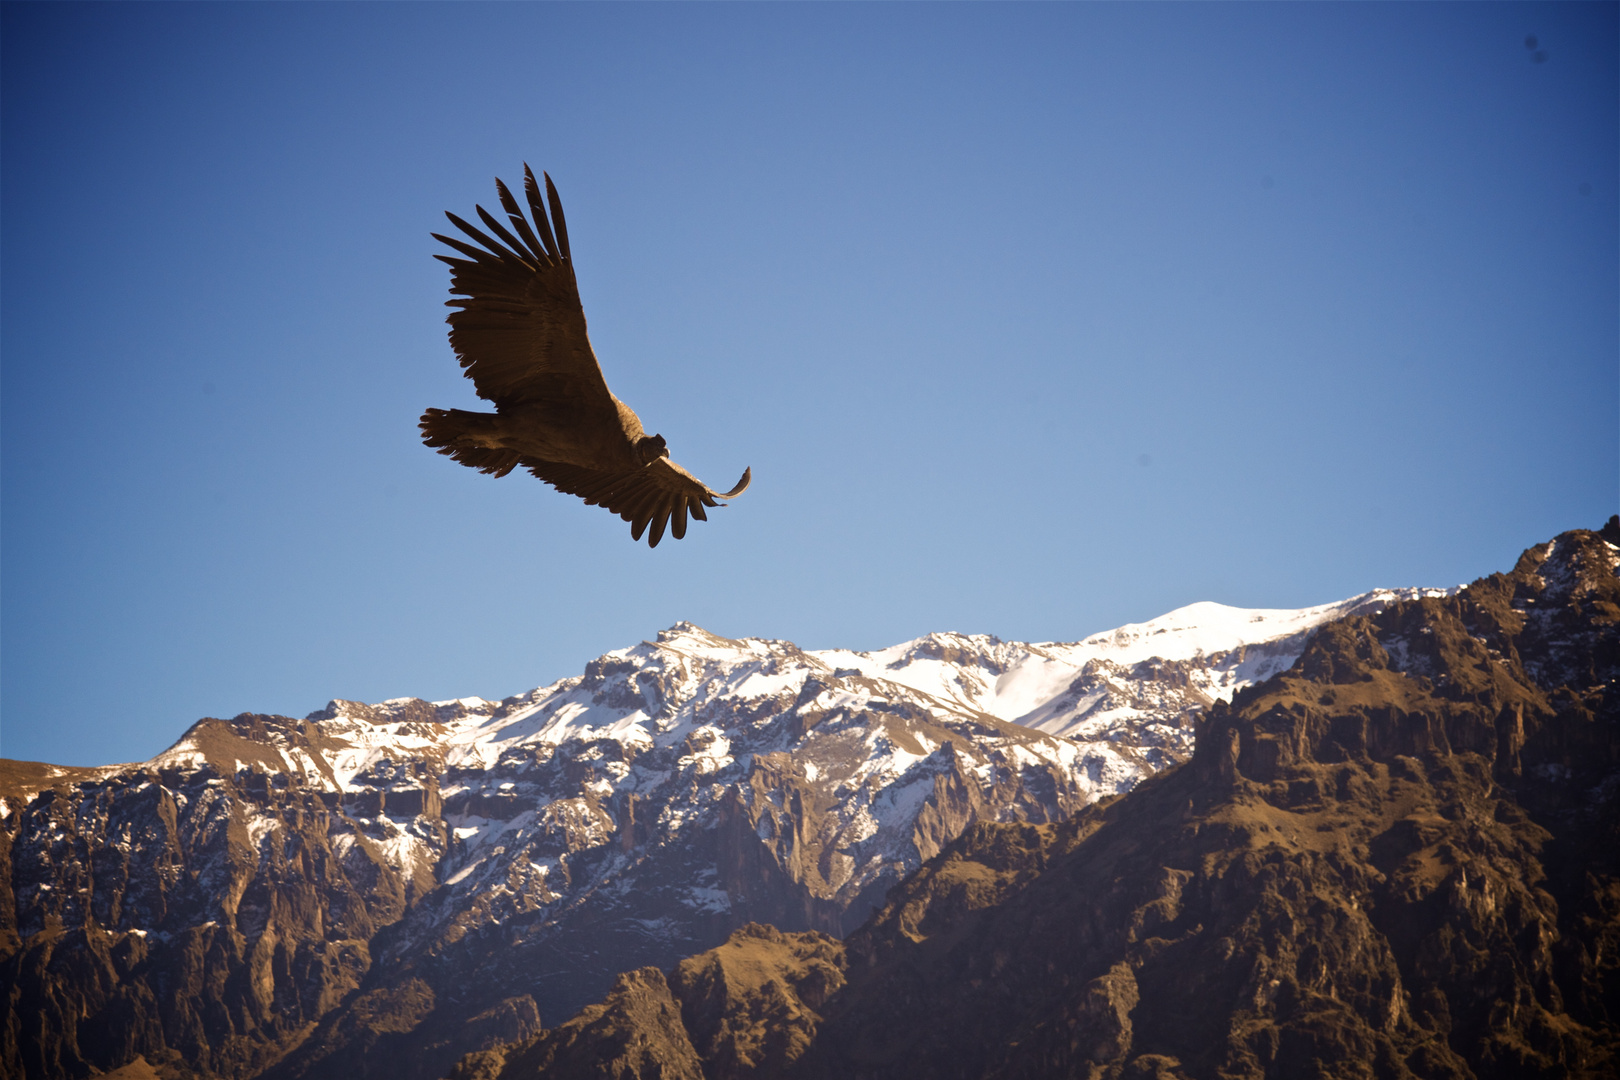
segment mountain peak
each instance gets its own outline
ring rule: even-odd
[[[737,648],[741,644],[737,641],[716,635],[688,620],[679,620],[667,629],[658,631],[656,635],[656,643],[662,645],[686,645],[704,648]]]

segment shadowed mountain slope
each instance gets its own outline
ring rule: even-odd
[[[584,1060],[609,1076],[985,1078],[1114,1077],[1610,1077],[1620,1070],[1620,579],[1606,534],[1574,530],[1526,552],[1512,572],[1484,578],[1451,597],[1429,597],[1323,626],[1291,669],[1212,707],[1200,725],[1193,760],[1057,824],[976,824],[891,891],[884,907],[844,942],[752,926],[664,975],[650,968],[625,976],[602,1004],[519,1045],[462,1061],[460,1077],[572,1076]]]

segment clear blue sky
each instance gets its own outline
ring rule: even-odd
[[[0,754],[84,765],[149,757],[201,715],[311,711],[333,698],[504,696],[580,671],[585,660],[687,618],[723,635],[784,637],[807,647],[876,648],[938,629],[1066,641],[1200,600],[1267,608],[1325,603],[1380,586],[1455,584],[1509,566],[1522,548],[1617,510],[1620,374],[1617,352],[1617,8],[1613,5],[148,5],[3,6],[3,322],[3,505]],[[431,258],[446,209],[465,215],[527,161],[552,173],[564,198],[590,330],[610,384],[694,473],[722,488],[752,465],[754,488],[680,542],[634,545],[623,522],[521,475],[491,480],[420,446],[415,421],[425,405],[477,407],[444,339],[447,270]]]

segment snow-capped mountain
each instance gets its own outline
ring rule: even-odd
[[[6,968],[14,1006],[39,1010],[41,1037],[5,1046],[7,1065],[30,1075],[81,1074],[122,1064],[133,1052],[208,1076],[437,1075],[480,1041],[510,1041],[600,995],[617,972],[707,949],[750,920],[843,934],[859,924],[893,884],[976,821],[1054,821],[1190,755],[1199,710],[1291,665],[1318,624],[1442,590],[1401,590],[1295,611],[1243,610],[1205,603],[1073,643],[1026,644],[945,632],[872,653],[802,650],[788,642],[718,637],[686,622],[589,663],[583,675],[503,700],[336,702],[302,720],[249,714],[201,721],[151,762],[86,770],[6,763],[0,817],[9,863],[0,908],[12,920]],[[67,956],[102,975],[50,990],[49,966]],[[202,1004],[161,1006],[191,986]]]
[[[668,966],[624,971],[604,999],[518,1043],[469,1053],[449,1080],[528,1080],[535,1077],[685,1077],[694,1080],[975,1080],[1062,1077],[1314,1077],[1361,1075],[1496,1080],[1535,1076],[1611,1080],[1620,1057],[1620,1015],[1615,1008],[1620,881],[1620,517],[1601,531],[1573,530],[1528,550],[1511,573],[1486,576],[1452,597],[1427,597],[1321,627],[1290,670],[1206,710],[1192,762],[1104,806],[1085,807],[1065,823],[977,825],[892,889],[880,912],[843,939],[750,923],[720,946]]]

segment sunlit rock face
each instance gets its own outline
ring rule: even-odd
[[[84,1076],[134,1059],[207,1076],[438,1076],[466,1051],[516,1041],[606,992],[619,971],[672,964],[752,922],[842,936],[861,924],[892,886],[977,822],[1056,822],[1189,756],[1201,712],[1293,663],[1316,625],[1420,595],[1407,589],[1299,611],[1248,611],[1203,603],[1076,643],[1029,645],[979,635],[935,634],[879,652],[805,651],[787,642],[720,638],[688,623],[591,662],[583,675],[504,700],[333,702],[303,720],[251,714],[197,722],[171,749],[144,764],[78,770],[6,761],[0,781],[0,931],[12,1019],[0,1048],[10,1075]]]

